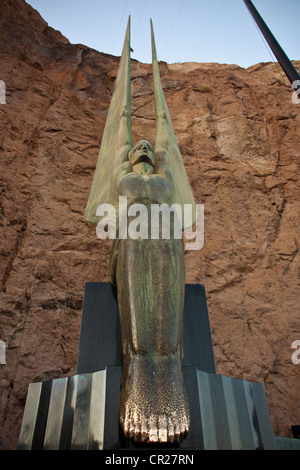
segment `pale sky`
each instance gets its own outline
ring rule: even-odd
[[[120,56],[129,14],[131,18],[131,45],[134,50],[132,58],[145,63],[151,63],[150,24],[150,17],[153,21],[158,58],[169,63],[180,62],[213,62],[235,64],[245,67],[261,62],[277,61],[267,46],[242,0],[35,0],[26,0],[29,4],[35,8],[49,25],[58,30],[74,44],[80,43],[104,53]],[[299,0],[253,0],[253,3],[290,59],[299,60],[299,22],[300,4]]]

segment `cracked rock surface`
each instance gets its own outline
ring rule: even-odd
[[[0,282],[0,339],[6,343],[6,365],[0,365],[0,446],[4,449],[16,448],[29,383],[75,374],[77,357],[84,283],[90,281],[107,281],[111,242],[97,239],[95,228],[85,222],[83,218],[99,150],[107,112],[120,58],[95,51],[83,45],[73,45],[44,21],[39,14],[22,0],[1,0],[0,5],[0,79],[6,84],[6,104],[0,104],[0,221],[1,225]],[[299,295],[299,224],[300,202],[299,177],[300,137],[300,106],[292,103],[292,90],[277,63],[261,63],[245,69],[227,64],[160,64],[161,80],[179,145],[197,204],[204,204],[205,238],[202,250],[185,252],[187,282],[205,284],[217,372],[224,375],[263,383],[275,434],[291,438],[291,425],[300,423],[299,400],[300,364],[292,363],[292,343],[300,338]],[[142,137],[155,142],[155,117],[151,65],[132,60],[132,127],[134,144]]]

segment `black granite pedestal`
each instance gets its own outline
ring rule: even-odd
[[[85,287],[77,367],[77,374],[89,373],[101,370],[108,366],[122,367],[121,333],[116,290],[110,283],[88,282]],[[203,371],[215,373],[215,365],[209,320],[206,300],[205,289],[203,285],[187,284],[185,290],[185,300],[183,318],[183,334],[184,366],[194,366]]]
[[[78,356],[77,375],[30,384],[28,392],[19,441],[18,449],[47,449],[116,450],[142,449],[139,445],[132,443],[124,438],[119,423],[119,412],[122,368],[121,337],[116,291],[109,283],[86,283],[85,288]],[[201,450],[240,450],[300,448],[298,439],[276,438],[273,433],[263,385],[235,378],[231,378],[216,374],[209,320],[204,285],[186,284],[185,301],[183,317],[184,379],[191,412],[191,423],[189,435],[174,451]],[[162,445],[153,446],[162,450]]]
[[[85,287],[77,370],[78,374],[92,373],[107,368],[107,396],[111,398],[107,401],[104,438],[104,448],[116,448],[120,446],[124,448],[136,448],[135,444],[124,439],[117,423],[119,419],[120,381],[122,363],[121,336],[116,288],[108,283],[98,283],[86,283]],[[204,286],[199,284],[186,284],[183,320],[184,379],[190,405],[192,417],[191,429],[188,437],[182,446],[190,448],[194,448],[202,440],[201,427],[199,421],[197,382],[197,369],[210,373],[216,373],[209,319]]]

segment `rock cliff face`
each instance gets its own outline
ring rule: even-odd
[[[22,0],[1,0],[0,7],[0,79],[6,83],[6,104],[0,104],[0,139],[1,167],[0,180],[1,254],[0,261],[1,295],[0,339],[6,343],[6,365],[0,365],[1,411],[0,419],[2,448],[12,449],[16,447],[29,383],[75,374],[84,286],[86,281],[107,281],[110,241],[102,242],[96,236],[95,227],[86,223],[83,216],[91,184],[119,60],[81,45],[74,45],[47,25],[40,15]],[[160,62],[162,83],[177,137],[196,202],[205,206],[205,242],[202,250],[186,252],[187,282],[205,284],[217,370],[219,374],[264,383],[275,434],[291,437],[291,425],[300,423],[299,398],[300,365],[292,362],[292,343],[300,338],[299,301],[299,207],[300,106],[292,103],[292,90],[277,63],[262,63],[245,69],[232,65],[186,63],[169,65]],[[132,61],[132,122],[134,143],[141,137],[154,141],[155,127],[151,65]]]

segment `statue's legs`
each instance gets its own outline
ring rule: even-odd
[[[189,425],[189,408],[184,387],[182,371],[182,317],[184,301],[185,279],[183,240],[141,240],[119,240],[116,273],[123,348],[123,367],[120,420],[126,436],[138,441],[151,442],[170,442],[179,441],[186,436]]]

